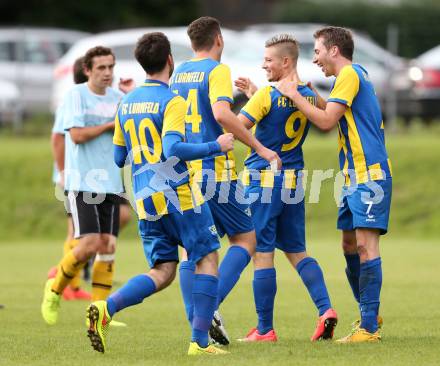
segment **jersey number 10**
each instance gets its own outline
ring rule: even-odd
[[[148,118],[141,119],[138,130],[137,132],[134,119],[128,119],[124,125],[124,130],[129,134],[132,147],[133,160],[135,164],[142,164],[141,152],[149,164],[154,164],[160,161],[162,150],[162,143],[160,135],[152,120]],[[146,135],[146,130],[148,129],[152,139],[153,145],[152,147],[148,146]]]

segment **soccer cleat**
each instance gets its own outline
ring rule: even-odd
[[[382,339],[378,331],[374,332],[376,333],[371,333],[366,330],[362,328],[358,328],[354,330],[349,334],[349,335],[343,338],[336,340],[336,343],[342,343],[340,344],[351,343],[372,342],[378,342]]]
[[[50,268],[47,274],[47,277],[48,279],[55,278],[57,273],[57,267],[54,267]]]
[[[89,301],[92,299],[91,294],[84,290],[80,288],[76,289],[73,289],[69,286],[67,286],[63,292],[63,299],[67,301],[76,300],[84,300]]]
[[[231,342],[230,341],[228,334],[224,326],[224,322],[222,317],[218,311],[215,311],[214,314],[211,326],[209,330],[209,336],[217,343],[223,345],[227,345]]]
[[[127,327],[127,324],[126,323],[117,321],[112,319],[110,323],[110,326],[113,327]]]
[[[201,355],[222,355],[229,354],[229,352],[221,349],[212,345],[208,345],[208,346],[204,348],[199,346],[197,342],[190,342],[190,345],[188,351],[188,355],[192,356]]]
[[[334,330],[337,324],[338,319],[337,314],[334,309],[329,308],[323,315],[319,317],[315,331],[311,338],[311,341],[324,340],[333,338]]]
[[[44,295],[43,300],[41,306],[41,311],[43,318],[47,324],[52,325],[56,324],[58,316],[58,311],[60,306],[60,302],[61,296],[52,291],[51,287],[54,281],[53,277],[52,279],[47,279],[45,286]]]
[[[109,326],[112,327],[120,328],[127,327],[127,325],[126,323],[117,321],[113,319],[111,319],[110,324]],[[90,321],[88,317],[86,317],[86,327],[89,328],[90,326]]]
[[[248,333],[245,338],[239,339],[237,340],[240,342],[277,342],[278,339],[276,334],[274,330],[273,329],[263,335],[259,333],[257,328],[252,328]]]
[[[361,321],[362,320],[358,319],[352,323],[352,325],[353,331],[359,328],[360,328]],[[378,329],[381,329],[383,325],[383,319],[379,314],[377,317]]]
[[[89,325],[88,328],[88,336],[91,342],[92,347],[99,352],[104,353],[106,349],[106,343],[105,338],[106,338],[111,318],[108,314],[106,301],[101,300],[91,303],[87,310],[87,317]]]

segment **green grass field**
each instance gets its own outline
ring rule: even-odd
[[[383,240],[384,283],[382,295],[381,313],[384,318],[383,339],[382,344],[340,345],[324,342],[313,344],[308,340],[315,326],[315,309],[296,273],[287,265],[287,261],[278,253],[278,292],[276,300],[275,325],[280,339],[277,344],[240,344],[234,341],[229,348],[232,354],[218,358],[188,358],[186,354],[190,332],[186,320],[177,282],[163,292],[145,300],[143,304],[124,310],[115,318],[128,323],[128,328],[110,329],[107,354],[103,355],[93,351],[86,336],[85,319],[85,302],[63,302],[58,325],[51,327],[46,325],[40,315],[39,308],[47,269],[57,260],[61,247],[60,242],[18,242],[11,244],[2,244],[0,288],[0,302],[7,306],[0,313],[0,365],[119,365],[284,365],[288,364],[303,365],[439,365],[440,330],[438,326],[440,294],[438,290],[439,278],[436,267],[440,252],[440,246],[433,241],[398,240],[389,236]],[[337,337],[346,335],[350,328],[350,324],[357,316],[356,307],[343,272],[344,262],[336,239],[309,242],[309,249],[322,265],[334,306],[339,313],[340,321],[335,333]],[[242,337],[255,322],[252,294],[252,274],[249,267],[221,309],[232,339]],[[146,269],[141,246],[137,241],[128,241],[122,238],[120,242],[115,280],[120,284]]]

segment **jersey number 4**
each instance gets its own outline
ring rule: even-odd
[[[128,119],[124,125],[124,130],[129,134],[132,147],[133,160],[135,164],[142,164],[141,152],[149,164],[153,164],[160,161],[162,150],[162,143],[160,135],[152,120],[148,118],[141,119],[138,130],[137,132],[134,119]],[[147,128],[151,137],[153,146],[151,148],[148,144],[146,136],[146,132]]]
[[[198,98],[197,89],[189,89],[188,94],[186,101],[187,105],[187,114],[185,117],[185,123],[191,125],[191,133],[200,133],[200,125],[202,121],[202,117],[199,113],[198,108]],[[176,94],[179,94],[177,89],[172,91]]]
[[[281,151],[285,152],[294,149],[300,142],[303,136],[307,122],[307,119],[303,113],[299,111],[294,111],[296,112],[292,113],[286,122],[285,129],[286,136],[293,140],[288,143],[282,145]],[[297,129],[295,129],[295,122],[299,120],[299,126],[297,123]]]

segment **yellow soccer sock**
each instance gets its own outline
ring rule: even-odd
[[[86,263],[86,262],[83,263],[81,263],[79,267],[78,265],[78,271],[70,282],[70,287],[75,290],[81,287],[81,271],[84,267]],[[77,239],[71,239],[73,240],[69,240],[68,244],[70,249],[73,249],[79,242],[79,240]]]
[[[92,274],[92,301],[105,300],[109,295],[111,291],[112,287],[114,266],[114,262],[95,260],[93,267]]]
[[[52,290],[59,294],[61,294],[66,286],[68,285],[80,268],[84,263],[78,261],[71,250],[65,255],[58,266],[58,270],[54,282],[52,286]]]
[[[70,239],[66,239],[64,242],[63,249],[63,254],[65,255],[72,249],[71,246],[71,241]]]

